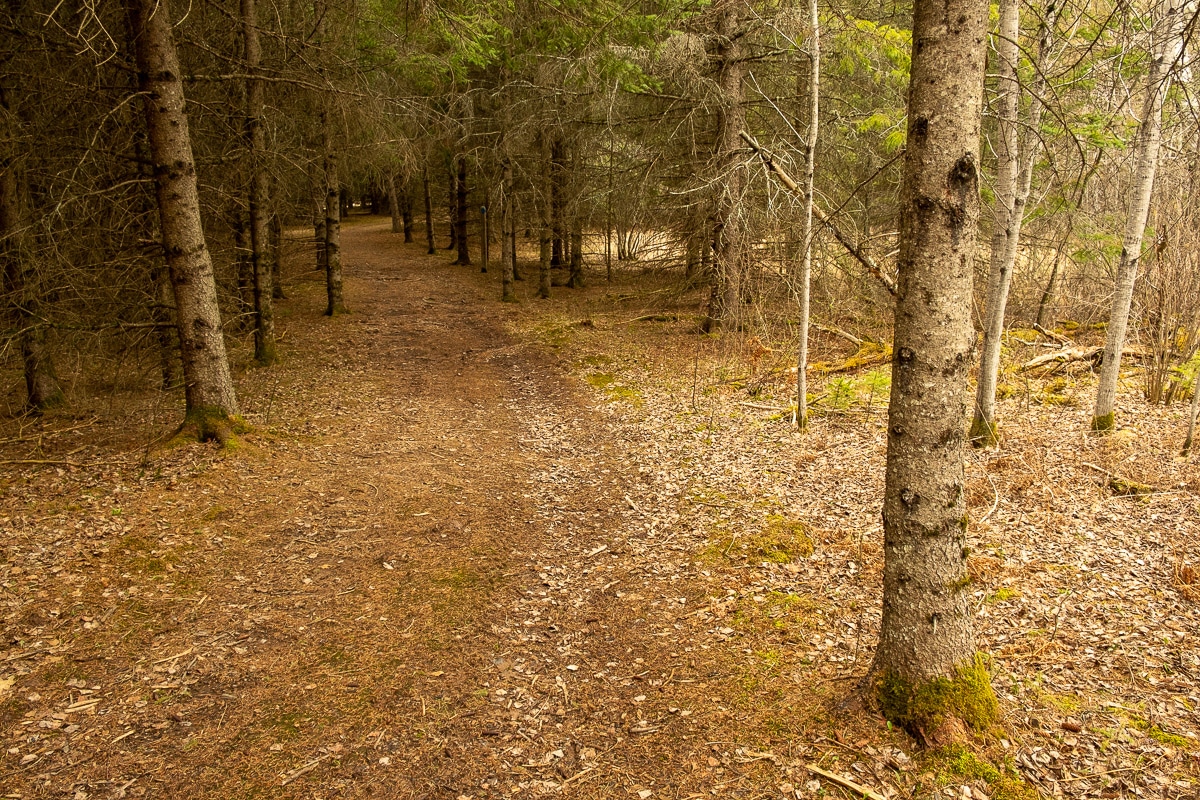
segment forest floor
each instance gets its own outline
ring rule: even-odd
[[[1004,717],[1001,727],[962,746],[928,753],[853,700],[879,628],[885,375],[868,369],[826,377],[811,430],[800,436],[780,417],[789,391],[786,358],[749,337],[695,335],[696,295],[676,296],[630,272],[581,292],[559,290],[553,300],[499,304],[497,280],[392,236],[386,221],[356,216],[343,228],[349,316],[323,319],[324,285],[295,252],[278,318],[282,359],[276,367],[239,370],[239,393],[252,430],[235,450],[169,442],[181,398],[123,384],[76,391],[69,411],[0,421],[0,599],[0,792],[4,797],[589,798],[804,798],[844,791],[811,767],[855,781],[884,797],[1197,797],[1200,775],[1200,469],[1177,458],[1183,410],[1145,407],[1131,381],[1120,406],[1121,431],[1105,439],[1085,435],[1091,377],[1086,371],[1026,378],[1003,404],[1004,447],[970,456],[974,610]],[[821,338],[814,357],[834,364],[850,353],[835,338]]]

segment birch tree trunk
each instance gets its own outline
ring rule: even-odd
[[[714,278],[707,316],[702,328],[707,332],[728,325],[736,326],[740,301],[744,238],[738,207],[744,183],[744,169],[740,162],[740,133],[745,126],[743,78],[745,74],[739,6],[732,0],[726,0],[717,22],[715,57],[717,64],[717,80],[721,97],[717,138],[718,155],[721,177],[714,222],[715,235]]]
[[[914,10],[913,57],[907,109],[908,129],[900,203],[899,277],[895,315],[895,355],[889,415],[883,520],[884,538],[883,611],[879,641],[872,667],[872,688],[885,716],[927,741],[942,741],[966,724],[983,727],[994,719],[996,704],[986,671],[977,659],[966,572],[966,508],[964,466],[967,383],[974,335],[970,317],[975,241],[979,211],[978,154],[988,11],[987,0],[917,0]]]
[[[997,46],[999,81],[999,99],[995,224],[991,245],[985,313],[984,336],[973,418],[969,436],[974,446],[992,446],[998,443],[998,428],[995,416],[995,398],[1007,301],[1017,254],[1023,219],[1032,183],[1032,174],[1040,149],[1040,125],[1046,88],[1045,76],[1057,10],[1051,5],[1039,35],[1028,130],[1023,153],[1018,138],[1020,89],[1017,73],[1018,64],[1019,0],[1001,0]]]
[[[198,439],[226,441],[233,435],[238,406],[225,348],[212,263],[203,232],[194,163],[178,60],[172,35],[168,0],[129,0],[140,89],[143,96],[150,155],[154,168],[162,241],[175,298],[186,398],[185,428],[191,428]]]
[[[1174,67],[1182,52],[1191,18],[1195,8],[1195,0],[1165,0],[1163,14],[1155,26],[1152,58],[1147,79],[1147,95],[1134,146],[1135,173],[1129,212],[1117,274],[1091,428],[1099,432],[1109,432],[1115,428],[1115,399],[1134,286],[1141,255],[1142,241],[1149,211],[1161,143],[1161,120],[1163,103]]]
[[[249,207],[250,258],[253,296],[255,357],[257,363],[264,366],[274,363],[277,357],[272,302],[274,296],[269,224],[269,178],[266,167],[266,144],[262,121],[264,109],[264,82],[257,77],[261,67],[261,49],[255,0],[240,0],[245,65],[248,76],[246,83],[246,130],[249,147],[250,170]]]
[[[803,205],[801,231],[802,252],[798,292],[799,338],[796,387],[797,405],[795,424],[799,430],[806,429],[808,422],[807,397],[807,365],[810,313],[814,186],[816,142],[819,130],[820,34],[817,0],[809,0],[809,10],[811,33],[809,59],[810,64],[809,85],[809,130],[805,145],[805,162],[803,180]]]

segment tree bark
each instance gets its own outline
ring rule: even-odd
[[[807,394],[807,364],[810,315],[815,161],[816,146],[819,129],[820,48],[820,31],[817,0],[809,0],[809,10],[811,37],[809,48],[809,129],[805,144],[802,223],[800,235],[802,245],[801,264],[798,291],[799,296],[798,313],[799,318],[796,391],[797,405],[795,424],[798,429],[804,430],[808,423]]]
[[[265,102],[263,81],[257,77],[261,67],[262,56],[255,0],[240,0],[245,66],[248,76],[246,83],[246,133],[249,146],[250,176],[248,205],[249,211],[250,256],[253,292],[255,362],[263,366],[273,364],[277,357],[273,313],[273,276],[270,255],[269,210],[269,178],[266,165],[266,143],[262,120]]]
[[[889,413],[883,520],[885,553],[882,626],[872,669],[872,686],[885,716],[927,740],[938,740],[954,719],[979,725],[991,722],[977,717],[969,703],[955,703],[969,692],[981,701],[980,709],[994,711],[995,703],[985,672],[977,662],[966,572],[966,507],[964,467],[967,385],[973,339],[970,314],[976,229],[979,211],[978,156],[988,5],[984,0],[917,0],[914,11],[913,57],[907,109],[908,129],[900,203],[899,281],[895,316],[895,355]]]
[[[436,254],[436,250],[432,209],[432,201],[430,189],[430,182],[428,176],[428,169],[424,168],[422,174],[423,197],[424,201],[426,234],[428,250],[427,254]]]
[[[186,425],[193,427],[198,439],[226,441],[233,435],[238,406],[225,348],[213,269],[202,226],[195,170],[178,59],[172,37],[168,0],[130,0],[128,8],[131,16],[140,88],[143,96],[150,153],[155,174],[162,240],[175,297],[186,397]]]
[[[456,186],[456,231],[457,257],[453,264],[468,266],[472,264],[467,231],[469,207],[468,199],[469,195],[467,180],[468,180],[468,167],[466,157],[461,155],[458,160],[458,168]]]
[[[1174,67],[1182,52],[1196,0],[1169,0],[1166,12],[1155,26],[1156,40],[1147,79],[1147,96],[1134,145],[1135,172],[1130,207],[1116,279],[1091,428],[1099,432],[1110,432],[1115,426],[1115,399],[1134,286],[1140,261],[1143,235],[1149,211],[1161,143],[1162,106]]]
[[[717,83],[720,89],[720,106],[717,136],[718,160],[721,170],[720,193],[717,199],[714,223],[715,234],[714,277],[706,319],[702,327],[707,332],[729,325],[736,327],[738,323],[743,265],[744,233],[738,210],[745,178],[739,152],[741,148],[739,136],[745,125],[743,80],[745,72],[739,4],[731,0],[725,0],[718,16],[714,59],[717,64]]]

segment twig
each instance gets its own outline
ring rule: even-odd
[[[291,782],[314,769],[325,760],[329,758],[331,754],[326,753],[300,767],[293,770],[285,775],[282,779],[281,786],[286,786]]]
[[[870,800],[886,800],[883,795],[876,792],[853,781],[822,769],[813,764],[809,764],[805,766],[810,772],[823,777],[836,784],[857,793]]]

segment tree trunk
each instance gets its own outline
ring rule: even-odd
[[[542,192],[538,204],[540,220],[539,237],[539,286],[537,296],[543,299],[551,299],[552,241],[553,236],[552,223],[552,181],[548,148],[543,144],[542,160],[544,167]]]
[[[720,13],[716,39],[717,84],[720,88],[720,105],[717,138],[718,162],[721,166],[720,194],[717,199],[714,226],[716,232],[715,259],[715,275],[703,330],[708,332],[727,325],[738,327],[743,265],[744,232],[737,212],[745,179],[740,153],[740,132],[745,128],[743,79],[745,71],[739,4],[731,0],[726,0]]]
[[[388,191],[389,207],[391,218],[391,232],[395,234],[403,232],[403,225],[401,217],[401,202],[397,193],[395,175],[389,172],[386,179],[388,183],[387,187]],[[410,237],[405,241],[411,241]]]
[[[551,269],[561,269],[566,263],[564,251],[565,183],[566,175],[563,150],[564,146],[560,136],[555,135],[551,143],[550,158],[550,183],[552,238]]]
[[[18,163],[14,157],[0,162],[0,261],[2,265],[4,288],[8,300],[11,325],[17,330],[26,387],[26,396],[29,409],[38,412],[63,403],[64,395],[56,376],[45,342],[45,327],[38,319],[37,292],[30,291],[22,219],[22,193],[17,175]]]
[[[999,105],[995,218],[995,229],[992,237],[985,311],[984,336],[973,418],[969,435],[974,446],[991,446],[998,443],[998,427],[995,415],[995,395],[999,369],[1007,300],[1017,256],[1024,215],[1032,183],[1032,174],[1040,148],[1040,122],[1043,110],[1042,100],[1046,95],[1046,73],[1057,9],[1050,6],[1039,35],[1031,102],[1027,129],[1032,133],[1026,137],[1022,154],[1018,139],[1020,87],[1017,74],[1019,53],[1019,0],[1000,0],[999,34],[996,38],[999,76]]]
[[[1134,285],[1140,260],[1143,236],[1149,210],[1161,142],[1162,107],[1173,69],[1182,51],[1196,0],[1179,3],[1175,0],[1155,26],[1156,40],[1147,80],[1147,96],[1141,121],[1133,147],[1135,170],[1130,207],[1116,279],[1091,428],[1096,431],[1107,432],[1115,428],[1115,398]]]
[[[233,435],[238,407],[224,342],[212,263],[203,232],[192,149],[178,60],[172,36],[168,0],[129,0],[141,92],[143,96],[151,160],[154,166],[163,246],[174,291],[186,394],[186,423],[202,441],[215,438],[224,443]]]
[[[272,302],[273,296],[269,233],[269,177],[266,164],[266,144],[262,121],[264,106],[264,82],[257,77],[261,67],[261,49],[255,0],[240,0],[245,66],[248,76],[246,83],[246,133],[249,146],[250,176],[248,205],[253,295],[255,360],[260,365],[271,365],[276,359],[276,344]]]
[[[515,254],[509,244],[513,239],[514,229],[512,174],[511,165],[505,160],[502,170],[501,191],[501,238],[502,260],[502,302],[517,302],[514,289],[515,273]]]
[[[570,288],[577,289],[585,288],[585,281],[583,269],[582,237],[581,222],[576,218],[570,237],[570,276],[567,284]]]
[[[435,237],[434,233],[432,207],[432,201],[430,189],[430,182],[428,176],[428,169],[424,168],[422,174],[423,197],[424,201],[426,234],[428,249],[428,254],[436,254]]]
[[[799,295],[798,312],[799,318],[796,392],[797,402],[795,424],[798,429],[805,430],[808,422],[807,395],[807,368],[811,291],[811,272],[813,241],[813,210],[816,143],[819,131],[820,46],[820,30],[817,5],[817,0],[809,0],[809,10],[811,37],[809,48],[809,129],[805,144],[802,224],[800,235],[802,250],[798,291]]]
[[[1185,457],[1189,456],[1193,443],[1198,414],[1200,411],[1200,372],[1193,377],[1192,386],[1192,395],[1189,414],[1189,422],[1184,444],[1182,448],[1181,454]]]
[[[512,215],[512,224],[507,234],[505,246],[509,252],[513,267],[513,279],[516,281],[524,281],[518,265],[517,254],[517,243],[516,222],[517,216],[514,197],[513,199],[514,205],[510,212]]]
[[[453,162],[450,162],[448,170],[449,172],[449,201],[448,208],[450,240],[447,249],[454,251],[458,250],[457,236],[458,232],[457,213],[457,204],[456,175],[454,169]]]
[[[276,213],[271,216],[270,223],[270,237],[271,243],[270,247],[271,253],[270,262],[272,274],[271,286],[273,299],[287,299],[282,284],[283,232],[283,223],[280,214]]]
[[[966,497],[964,472],[967,384],[974,335],[970,315],[976,228],[979,211],[978,158],[988,6],[985,0],[917,0],[914,10],[914,48],[907,109],[908,129],[900,203],[899,277],[895,316],[895,354],[889,415],[883,518],[884,538],[883,610],[879,641],[872,667],[872,687],[885,716],[927,741],[939,742],[955,730],[955,720],[979,727],[994,722],[996,703],[986,671],[977,659],[966,572]]]
[[[467,231],[469,208],[468,198],[469,194],[467,181],[468,177],[468,169],[466,157],[461,155],[458,160],[458,172],[456,184],[456,231],[457,257],[453,264],[468,266],[472,264]]]
[[[405,243],[410,243],[414,242],[413,233],[414,226],[412,204],[409,183],[406,179],[401,185],[399,198],[400,200],[400,212],[402,228]]]
[[[254,315],[253,290],[253,265],[249,231],[245,216],[240,208],[234,208],[232,212],[233,220],[229,223],[233,233],[234,247],[234,263],[237,285],[237,313],[233,321],[235,329],[240,333],[251,329]]]
[[[326,271],[326,254],[325,245],[326,239],[325,216],[325,201],[326,193],[324,187],[324,175],[322,174],[318,183],[314,181],[313,192],[313,224],[316,260],[316,270],[322,272]]]
[[[325,251],[327,298],[326,316],[334,316],[347,312],[343,294],[343,276],[340,252],[340,229],[341,193],[339,183],[337,156],[333,143],[331,114],[327,109],[322,112],[320,123],[322,134],[326,196],[325,211]]]

